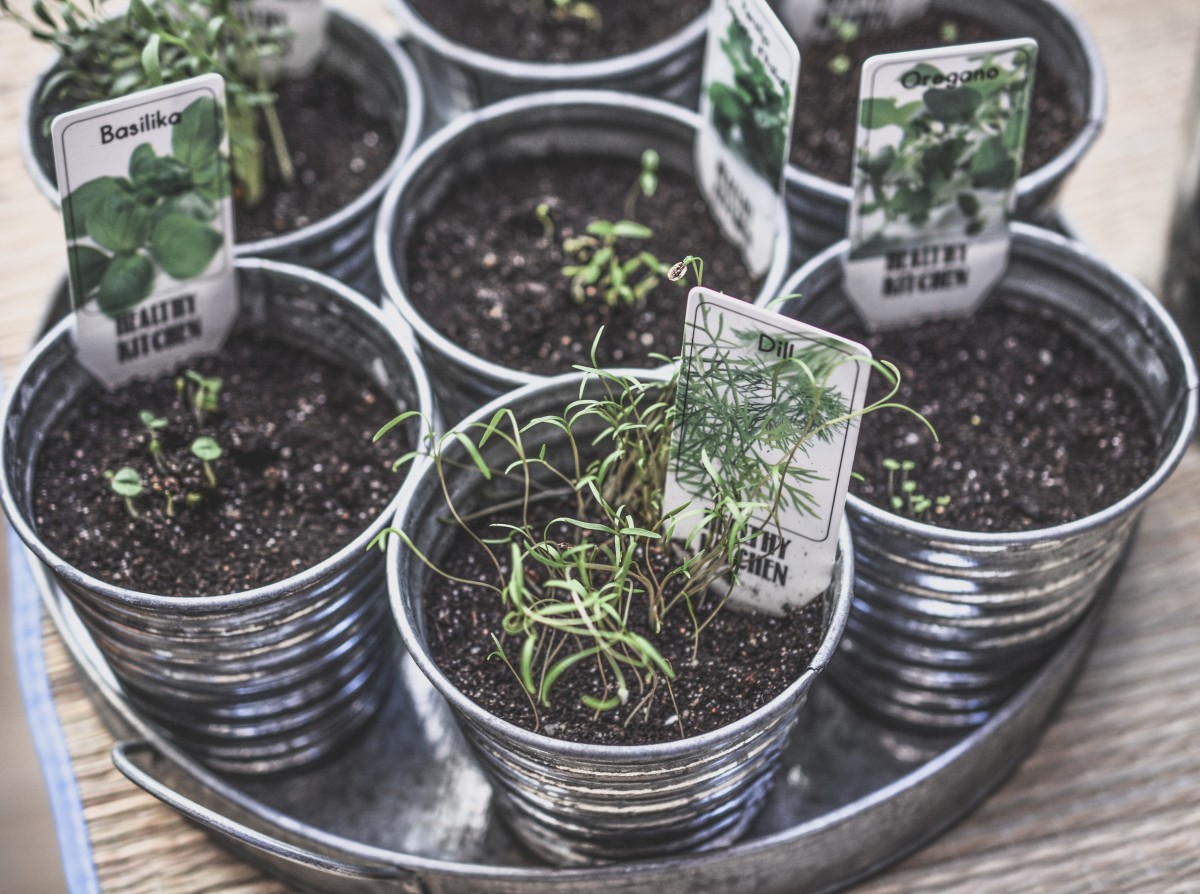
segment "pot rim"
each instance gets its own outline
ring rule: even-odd
[[[388,5],[400,24],[401,40],[413,39],[460,65],[513,80],[543,79],[550,82],[566,80],[599,80],[613,77],[616,73],[655,67],[679,52],[690,43],[704,40],[708,27],[709,12],[705,10],[688,24],[659,41],[635,51],[605,58],[576,62],[543,62],[514,59],[489,53],[451,39],[428,23],[406,0],[388,0]]]
[[[389,40],[364,20],[338,7],[327,6],[329,35],[342,31],[377,45],[391,61],[403,87],[406,111],[403,131],[388,165],[368,187],[347,204],[331,214],[289,232],[249,242],[236,242],[235,253],[238,257],[253,257],[275,253],[292,244],[318,240],[345,227],[347,222],[361,215],[378,202],[420,140],[425,114],[425,98],[421,80],[414,63],[397,41]],[[57,65],[60,57],[54,53],[25,94],[20,130],[20,147],[28,173],[39,191],[57,208],[62,204],[57,186],[39,164],[34,140],[35,120],[40,105],[39,96],[42,84]]]
[[[1101,510],[1070,522],[1018,532],[975,532],[942,527],[896,515],[851,493],[847,502],[848,508],[869,521],[931,542],[979,547],[1027,547],[1052,539],[1059,540],[1073,537],[1132,512],[1162,485],[1178,465],[1188,448],[1197,423],[1197,368],[1186,342],[1176,323],[1154,295],[1137,280],[1110,265],[1084,244],[1036,226],[1015,221],[1010,223],[1013,252],[1034,251],[1061,256],[1061,266],[1100,269],[1136,298],[1165,333],[1167,342],[1178,355],[1185,373],[1182,421],[1179,432],[1148,478],[1129,494]],[[844,239],[819,253],[789,277],[784,294],[796,293],[798,284],[820,269],[840,263],[849,250],[849,240]]]
[[[390,537],[387,548],[387,582],[393,617],[409,655],[441,695],[472,724],[496,730],[519,746],[569,757],[583,757],[602,762],[668,758],[693,752],[719,748],[722,744],[763,725],[765,717],[782,714],[829,663],[850,615],[854,561],[849,524],[844,515],[838,537],[841,575],[831,582],[832,598],[828,613],[828,623],[817,650],[804,672],[768,703],[726,725],[706,733],[648,745],[621,745],[582,743],[555,738],[519,727],[484,709],[460,691],[442,671],[424,646],[412,609],[412,599],[401,590],[398,559],[403,545],[399,537]],[[471,413],[449,431],[463,431],[468,425],[489,419],[501,408],[517,406],[530,396],[574,386],[576,392],[589,373],[571,371],[501,395]],[[404,519],[422,479],[433,471],[433,462],[426,456],[404,481],[392,525],[403,530]],[[654,370],[614,369],[605,373],[633,376],[643,381],[665,382],[669,375],[664,368]]]
[[[172,596],[142,592],[103,581],[73,566],[48,547],[23,513],[8,481],[5,439],[0,438],[0,501],[11,525],[29,550],[56,575],[108,600],[140,609],[149,608],[185,614],[205,614],[255,606],[275,600],[281,595],[304,589],[325,578],[353,552],[363,552],[371,539],[384,529],[400,504],[399,491],[360,534],[333,553],[302,571],[278,581],[238,592],[200,596]],[[387,318],[379,308],[345,285],[329,276],[304,267],[265,259],[239,258],[234,262],[239,271],[260,271],[307,280],[331,293],[332,297],[373,322],[403,359],[412,379],[418,409],[428,418],[435,419],[431,387],[418,355],[404,336],[404,327]],[[69,314],[43,336],[30,350],[13,377],[0,405],[0,420],[7,426],[12,407],[32,368],[46,350],[71,335],[74,318]]]
[[[463,113],[422,143],[403,165],[382,199],[374,232],[375,257],[386,300],[393,304],[421,341],[428,343],[458,365],[479,371],[480,375],[503,382],[510,389],[547,381],[554,377],[515,369],[475,355],[433,327],[413,305],[399,280],[393,246],[394,225],[408,184],[427,166],[438,164],[438,159],[474,128],[498,120],[523,118],[531,112],[558,107],[620,110],[647,117],[662,117],[695,133],[700,123],[699,113],[664,100],[611,90],[553,90],[517,96]],[[786,202],[781,194],[777,208],[776,236],[771,265],[763,277],[754,303],[761,305],[773,296],[788,274],[792,232],[787,224]]]
[[[1016,196],[1036,195],[1060,180],[1077,165],[1099,136],[1104,124],[1108,98],[1107,77],[1098,46],[1080,16],[1059,0],[1033,0],[1045,8],[1048,15],[1057,18],[1064,33],[1071,34],[1077,42],[1086,61],[1089,77],[1084,121],[1079,131],[1060,152],[1045,164],[1019,177],[1016,188]],[[852,186],[819,176],[793,163],[785,165],[785,182],[793,188],[849,205],[853,198]]]

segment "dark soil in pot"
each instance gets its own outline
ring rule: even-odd
[[[277,86],[279,112],[296,175],[290,187],[282,182],[273,152],[267,151],[267,194],[255,208],[236,208],[236,231],[239,242],[257,241],[291,232],[330,216],[352,203],[381,176],[395,156],[399,138],[388,121],[372,118],[357,109],[354,85],[335,73],[319,69],[307,78],[286,81]]]
[[[458,43],[504,58],[535,62],[560,63],[588,61],[624,55],[645,48],[679,31],[708,9],[708,0],[589,0],[600,16],[601,24],[597,27],[581,19],[552,14],[554,0],[409,0],[410,5],[437,31]]]
[[[931,11],[885,30],[864,31],[852,42],[831,41],[804,45],[790,160],[804,170],[833,182],[849,184],[852,176],[861,68],[866,59],[877,54],[945,46],[942,29],[951,23],[957,33],[954,45],[1029,36],[1021,33],[1004,33],[991,25],[966,17]],[[1064,83],[1055,75],[1047,61],[1038,59],[1022,174],[1041,168],[1059,154],[1084,126],[1084,115],[1073,106]],[[835,74],[829,63],[842,54],[852,63],[846,74]]]
[[[917,516],[919,520],[958,530],[1015,532],[1048,527],[1081,518],[1110,506],[1142,484],[1156,467],[1158,447],[1148,413],[1135,392],[1117,379],[1098,355],[1048,316],[988,304],[970,319],[940,321],[874,335],[849,330],[843,333],[866,344],[877,358],[895,362],[904,380],[897,399],[925,415],[939,433],[936,443],[920,423],[901,413],[888,411],[866,416],[861,425],[855,469],[865,480],[852,482],[852,492],[888,510],[891,495],[899,490],[898,473],[890,486],[884,459],[915,462],[911,476],[928,499],[948,494],[950,503]],[[871,395],[882,396],[881,379],[873,375]]]
[[[281,342],[236,334],[218,356],[197,359],[189,368],[223,379],[218,408],[199,425],[177,388],[175,374],[131,384],[109,393],[96,384],[83,393],[41,448],[34,484],[34,523],[50,549],[87,574],[136,591],[175,596],[235,593],[284,579],[330,556],[369,526],[392,499],[400,483],[389,462],[402,449],[394,438],[372,444],[373,434],[394,415],[394,406],[360,376]],[[110,490],[104,473],[128,465],[139,470],[146,491],[132,501],[139,518],[131,518],[122,500]],[[200,434],[212,436],[225,451],[212,465],[219,486],[209,487],[200,461],[190,454],[189,445]],[[138,418],[146,408],[170,421],[159,435],[169,470],[159,470],[149,452],[150,435]],[[199,503],[189,508],[176,499],[173,518],[166,515],[164,488],[201,494]]]
[[[580,702],[580,696],[602,691],[594,663],[582,661],[555,682],[549,707],[539,706],[536,718],[524,690],[508,666],[495,655],[490,635],[503,636],[500,597],[482,587],[459,584],[434,574],[424,598],[424,622],[429,651],[441,669],[462,693],[490,712],[515,725],[559,739],[606,745],[637,745],[671,741],[712,731],[754,712],[792,684],[807,668],[824,634],[824,603],[820,598],[779,618],[723,609],[703,631],[697,658],[693,663],[693,627],[683,606],[676,607],[659,634],[649,629],[644,617],[633,617],[631,627],[652,640],[677,673],[669,692],[662,686],[644,708],[634,711],[641,697],[631,671],[629,704],[599,716]],[[495,581],[495,570],[467,534],[460,534],[447,550],[442,570],[463,579]],[[544,520],[573,512],[575,504],[566,502]],[[519,516],[499,520],[519,525]],[[703,607],[696,607],[699,617],[706,617]],[[539,513],[550,508],[539,503]]]
[[[607,306],[597,295],[577,304],[561,268],[575,262],[561,250],[564,237],[582,235],[593,220],[615,221],[626,217],[625,200],[639,172],[635,163],[608,158],[571,156],[497,166],[457,182],[429,218],[416,224],[405,251],[408,267],[407,296],[419,313],[446,337],[476,355],[505,366],[537,374],[567,373],[574,364],[587,364],[595,333],[604,326],[598,357],[601,365],[649,366],[653,352],[675,357],[680,349],[687,287],[664,280],[638,305]],[[654,231],[646,242],[618,241],[623,259],[647,249],[668,266],[692,253],[704,259],[704,284],[732,295],[749,298],[756,286],[737,249],[725,239],[692,181],[679,174],[661,168],[656,194],[639,197],[634,218]],[[540,203],[548,206],[555,231],[549,239],[535,211]]]

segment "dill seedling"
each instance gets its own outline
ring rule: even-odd
[[[950,495],[941,495],[931,499],[920,492],[918,483],[911,475],[917,467],[914,460],[897,460],[893,458],[884,458],[881,464],[887,472],[887,486],[889,497],[889,504],[893,511],[916,519],[928,512],[931,508],[939,514],[951,503]]]
[[[649,251],[642,250],[623,260],[619,252],[618,240],[644,241],[652,236],[650,228],[631,220],[610,221],[595,220],[588,224],[585,235],[565,238],[562,245],[564,253],[578,262],[561,268],[563,275],[569,277],[572,298],[581,305],[590,295],[599,294],[607,306],[614,307],[623,302],[630,305],[640,303],[668,271],[668,267]]]

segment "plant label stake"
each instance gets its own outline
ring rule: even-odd
[[[815,42],[839,36],[839,26],[846,22],[859,31],[885,29],[923,13],[930,7],[930,0],[849,0],[791,0],[783,4],[779,12],[780,17],[792,34],[804,36],[806,41]]]
[[[858,414],[864,405],[871,353],[861,345],[706,288],[695,287],[689,295],[671,451],[663,497],[663,511],[678,513],[674,537],[685,546],[704,535],[705,512],[720,512],[722,504],[759,504],[746,520],[736,565],[738,581],[730,598],[756,610],[779,614],[785,605],[804,605],[828,589],[858,434]]]
[[[770,266],[782,199],[783,174],[789,150],[800,61],[799,49],[764,0],[713,0],[700,106],[701,124],[695,146],[695,161],[700,189],[727,237],[740,248],[749,269],[761,276]]]
[[[845,281],[847,293],[867,326],[877,329],[910,324],[922,319],[968,315],[983,301],[1006,267],[1010,241],[1008,227],[1024,150],[1037,49],[1033,39],[1021,39],[874,56],[863,65]]]
[[[282,72],[287,77],[296,78],[309,76],[324,55],[326,43],[326,11],[323,0],[249,0],[248,15],[260,29],[268,33],[279,33],[283,49]]]
[[[53,119],[52,137],[68,247],[68,270],[79,361],[110,389],[134,377],[152,376],[171,369],[192,356],[219,348],[237,315],[232,206],[223,78],[211,74],[77,109]]]

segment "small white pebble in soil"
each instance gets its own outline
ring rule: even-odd
[[[678,723],[679,719],[678,715],[673,714],[667,718],[663,722],[663,727],[670,727]]]
[[[488,252],[481,257],[481,262],[484,268],[490,269],[496,266],[499,260],[497,255],[493,252]]]
[[[639,337],[639,342],[645,347],[650,347],[654,342],[654,337],[652,333],[648,332],[643,332]]]
[[[378,146],[380,138],[378,133],[373,131],[368,131],[363,135],[362,140],[363,144],[368,147],[373,147]]]
[[[360,157],[354,157],[349,163],[349,168],[352,173],[360,174],[366,169],[366,161]]]

